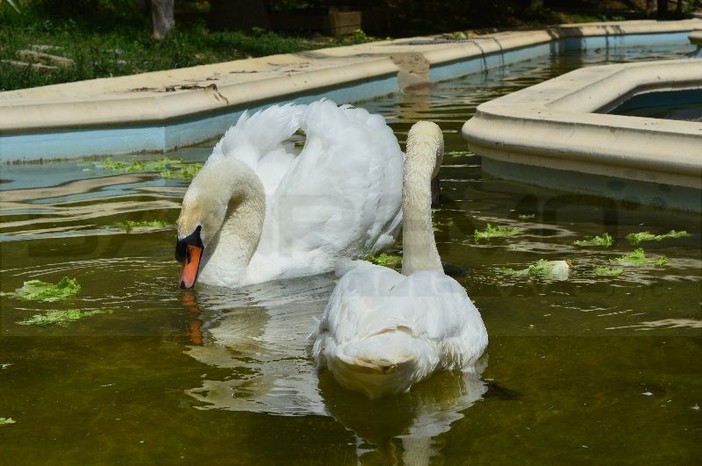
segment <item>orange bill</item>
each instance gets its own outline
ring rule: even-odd
[[[202,251],[202,247],[188,244],[187,247],[187,252],[185,260],[184,259],[180,277],[180,288],[185,289],[192,288],[196,282]]]

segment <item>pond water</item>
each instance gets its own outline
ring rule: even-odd
[[[639,94],[634,96],[612,110],[608,113],[619,115],[637,116],[675,120],[694,121],[702,122],[702,89],[689,89],[687,90],[665,91],[651,92]]]
[[[579,67],[609,62],[682,57],[691,47],[672,50],[595,51],[529,61],[405,94],[361,104],[386,116],[402,144],[410,125],[419,119],[432,119],[444,128],[448,153],[441,171],[443,200],[434,217],[440,255],[481,310],[490,338],[481,381],[442,373],[407,394],[374,402],[340,388],[325,374],[316,375],[304,341],[334,286],[329,275],[231,290],[200,286],[193,291],[178,290],[173,227],[187,181],[165,178],[157,172],[122,172],[101,161],[74,161],[1,167],[1,291],[9,293],[33,278],[55,283],[65,276],[77,279],[81,293],[61,302],[24,301],[10,294],[0,299],[0,464],[331,464],[697,464],[702,454],[701,234],[700,215],[642,209],[635,205],[555,192],[483,176],[480,158],[467,152],[459,130],[478,104]],[[503,268],[524,269],[540,260],[570,259],[574,266],[569,279],[561,281],[504,273]],[[100,313],[57,326],[20,325],[32,316],[69,308]],[[668,259],[664,265],[616,266],[612,261],[640,247],[649,259]],[[503,239],[475,240],[473,233],[489,224],[521,229],[521,234]],[[630,233],[666,234],[672,230],[688,232],[689,236],[632,244],[625,237]],[[170,158],[201,162],[208,156],[212,143],[167,154]],[[607,233],[615,240],[611,247],[577,246],[573,243]],[[144,222],[127,231],[119,225],[127,221]],[[602,276],[598,270],[620,269],[619,275]]]

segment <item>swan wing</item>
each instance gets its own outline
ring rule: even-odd
[[[276,266],[295,275],[315,273],[332,269],[336,260],[344,256],[362,256],[392,244],[401,220],[402,165],[404,156],[394,135],[382,116],[369,114],[365,109],[337,105],[327,100],[310,103],[299,117],[300,128],[306,135],[305,147],[294,160],[271,199],[267,211],[263,234],[257,251],[259,263],[253,265],[263,269]],[[276,257],[275,262],[265,258]]]
[[[229,129],[215,146],[206,163],[214,163],[225,158],[234,158],[247,164],[260,179],[268,199],[274,193],[289,170],[296,158],[297,152],[289,138],[300,128],[300,119],[306,109],[306,105],[285,104],[287,105],[273,105],[264,109],[251,114],[247,111],[243,112],[236,124]]]

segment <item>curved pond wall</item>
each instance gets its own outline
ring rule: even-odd
[[[204,141],[221,135],[243,111],[278,102],[293,100],[305,101],[326,97],[339,102],[355,102],[400,91],[405,88],[454,78],[542,55],[575,49],[633,47],[644,44],[687,43],[690,31],[702,28],[702,19],[669,22],[643,21],[573,25],[530,31],[499,33],[467,40],[415,38],[319,50],[313,52],[282,55],[122,77],[94,80],[0,93],[0,159],[3,163],[54,158],[133,153],[143,151],[166,151]]]
[[[605,113],[635,95],[645,92],[702,89],[702,59],[686,59],[600,66],[583,68],[480,105],[474,117],[464,124],[462,133],[472,151],[483,157],[482,166],[485,171],[500,177],[558,189],[631,201],[638,204],[702,212],[702,122],[613,115]]]

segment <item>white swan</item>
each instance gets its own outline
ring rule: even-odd
[[[227,131],[185,193],[177,226],[176,258],[183,263],[180,279],[181,288],[191,288],[195,282],[232,287],[331,271],[339,257],[361,257],[392,244],[401,221],[401,193],[403,154],[393,133],[381,115],[372,115],[363,109],[337,105],[330,101],[323,100],[307,105],[275,105],[250,116],[246,113]],[[300,129],[307,138],[301,151],[291,139]]]
[[[488,340],[486,329],[479,313],[460,284],[444,274],[432,231],[430,179],[438,172],[443,152],[443,138],[440,128],[434,123],[421,121],[415,124],[408,133],[403,188],[403,254],[402,273],[363,261],[349,261],[343,266],[347,269],[331,296],[317,331],[311,336],[315,339],[312,350],[317,368],[329,369],[337,381],[347,388],[363,392],[371,398],[408,391],[412,386],[438,370],[460,370],[471,373],[476,370],[475,364],[486,348]]]

